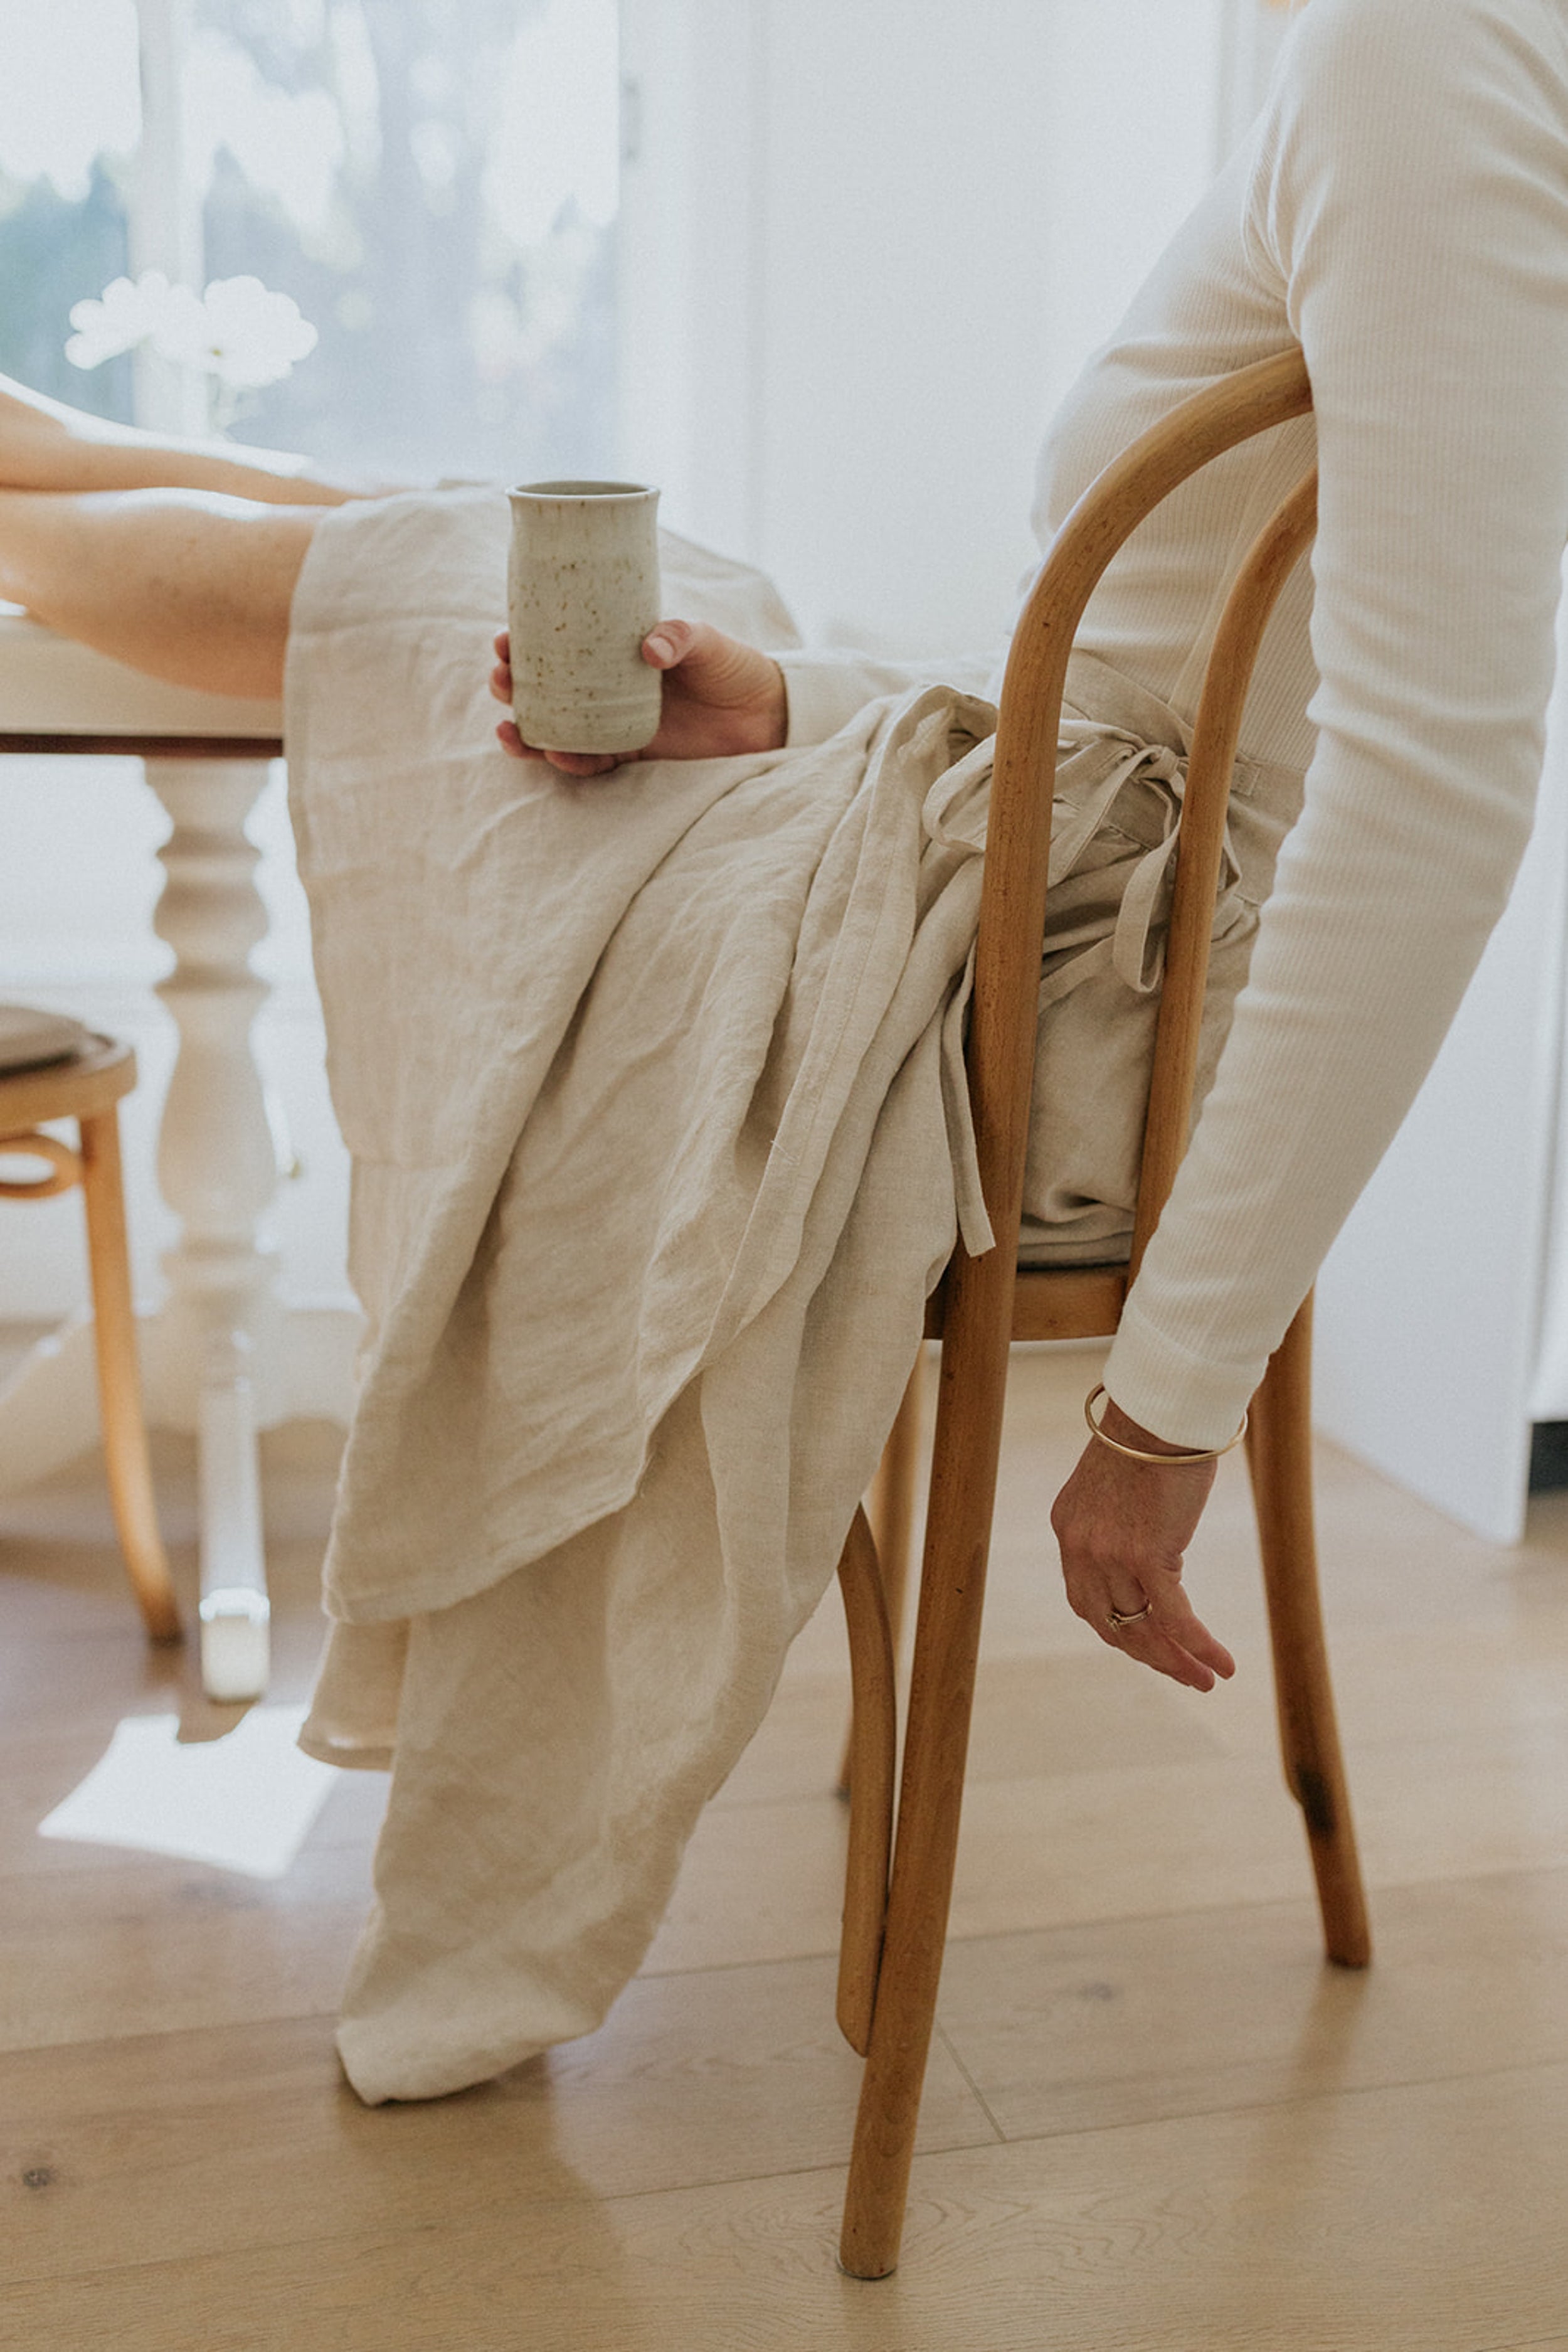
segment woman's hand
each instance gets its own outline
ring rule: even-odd
[[[632,757],[642,760],[706,758],[782,748],[789,720],[784,673],[771,657],[706,624],[662,620],[643,642],[643,659],[664,673],[661,724],[652,742]],[[514,719],[507,719],[495,730],[504,748],[514,757],[543,760],[568,775],[591,778],[622,765],[622,756],[540,751],[523,742]],[[492,696],[509,706],[512,693],[508,633],[502,631],[494,641],[498,658],[489,680]]]
[[[1212,1459],[1156,1464],[1133,1461],[1092,1440],[1051,1509],[1070,1605],[1112,1646],[1195,1689],[1206,1691],[1235,1671],[1233,1658],[1198,1620],[1180,1583],[1183,1558],[1214,1482],[1216,1465]],[[1107,1398],[1101,1423],[1112,1438],[1146,1451],[1180,1454],[1134,1423]],[[1152,1602],[1148,1615],[1118,1628],[1110,1622],[1113,1610],[1128,1618],[1142,1610]]]

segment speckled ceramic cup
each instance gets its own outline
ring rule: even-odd
[[[597,481],[549,481],[517,487],[509,493],[512,516],[507,601],[515,718],[524,742],[538,749],[590,753],[630,753],[646,747],[657,731],[661,716],[662,675],[641,659],[641,642],[661,615],[656,521],[657,490],[643,485]]]

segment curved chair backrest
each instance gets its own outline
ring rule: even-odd
[[[1016,1257],[1034,1055],[1039,959],[1043,930],[1057,744],[1069,657],[1083,610],[1110,562],[1140,522],[1179,484],[1225,450],[1311,409],[1311,388],[1301,352],[1294,348],[1190,397],[1149,430],[1096,478],[1061,526],[1015,631],[1001,695],[967,1065],[982,1185],[998,1246],[995,1255],[1010,1267]],[[1269,612],[1315,524],[1315,475],[1310,474],[1263,530],[1239,573],[1216,635],[1193,734],[1130,1271],[1134,1274],[1186,1147],[1232,760],[1248,683]]]
[[[1031,1090],[1057,745],[1069,656],[1087,600],[1118,548],[1162,499],[1217,455],[1312,407],[1305,363],[1293,350],[1242,372],[1181,404],[1102,474],[1061,528],[1014,635],[998,730],[967,1066],[981,1181],[997,1245],[972,1258],[959,1241],[926,1322],[944,1344],[895,1846],[888,1876],[895,1721],[894,1654],[877,1545],[858,1511],[841,1562],[855,1676],[851,1831],[839,2017],[852,2045],[867,2053],[840,2257],[852,2276],[884,2276],[895,2263],[951,1897],[1010,1339],[1109,1336],[1186,1147],[1232,763],[1247,687],[1270,610],[1315,523],[1315,476],[1308,475],[1261,531],[1238,573],[1212,646],[1191,742],[1130,1266],[1018,1268],[1017,1247]],[[1303,1807],[1330,1956],[1364,1966],[1370,1946],[1318,1608],[1311,1521],[1307,1309],[1303,1306],[1255,1398],[1249,1446],[1276,1662],[1287,1782]]]

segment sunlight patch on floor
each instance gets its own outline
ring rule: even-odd
[[[125,1847],[207,1864],[257,1878],[277,1879],[289,1870],[337,1777],[334,1769],[303,1754],[294,1743],[306,1711],[303,1706],[253,1707],[232,1731],[218,1739],[180,1743],[177,1715],[132,1716],[119,1722],[107,1750],[77,1788],[38,1824],[39,1836]]]

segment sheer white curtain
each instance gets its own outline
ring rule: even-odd
[[[206,418],[206,381],[140,351],[83,372],[66,360],[71,308],[153,268],[199,290],[211,279],[253,277],[294,299],[319,339],[288,377],[242,398],[233,436],[293,448],[384,478],[617,473],[616,309],[621,69],[614,0],[0,0],[0,370],[106,415],[199,427]],[[173,1054],[171,1024],[150,991],[169,960],[150,929],[165,818],[129,761],[5,760],[0,772],[0,997],[59,1006],[134,1040],[142,1077],[126,1120],[138,1285],[155,1295],[158,1251],[174,1237],[151,1174],[157,1109]],[[256,958],[273,989],[256,1041],[305,1170],[277,1204],[282,1286],[292,1296],[327,1297],[341,1288],[342,1162],[322,1079],[319,1023],[279,776],[251,819],[272,928]],[[62,1198],[29,1213],[26,1246],[0,1253],[0,1323],[53,1319],[82,1302],[83,1262],[77,1203]]]
[[[315,351],[285,380],[243,397],[235,434],[398,475],[610,470],[615,429],[615,227],[619,201],[620,79],[617,0],[5,0],[5,71],[0,76],[0,366],[99,408],[172,425],[204,423],[202,381],[146,351],[86,376],[63,362],[69,308],[123,273],[156,269],[199,290],[208,279],[252,276],[289,295],[319,332]]]

